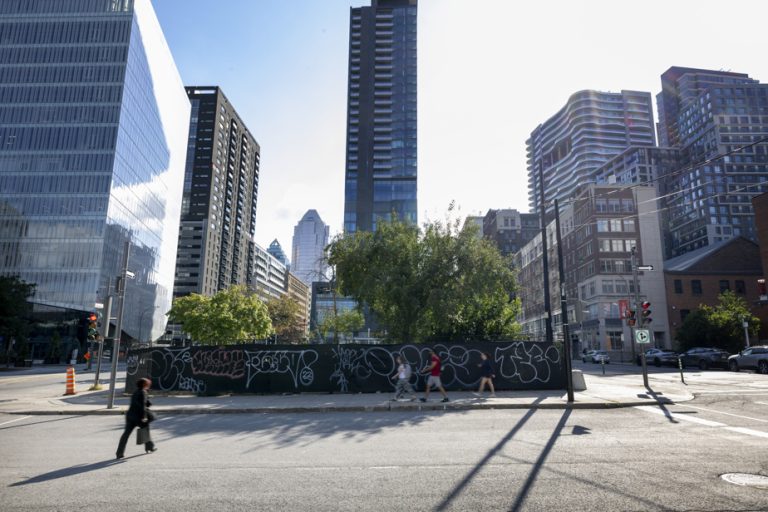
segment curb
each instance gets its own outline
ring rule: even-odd
[[[560,403],[520,404],[464,404],[456,403],[427,405],[423,404],[402,405],[380,404],[371,406],[289,407],[203,408],[171,408],[155,407],[151,410],[158,414],[171,415],[232,414],[256,414],[275,413],[279,414],[302,413],[366,412],[409,412],[438,411],[447,412],[473,410],[489,410],[538,409],[549,410],[582,409],[600,410],[652,405],[675,405],[673,401],[660,402],[647,401],[615,402],[576,402],[571,404]],[[87,415],[125,415],[125,409],[50,409],[41,410],[3,411],[7,414],[36,416],[51,415],[72,415],[76,416]]]

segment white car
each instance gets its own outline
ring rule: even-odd
[[[605,350],[591,350],[582,355],[582,361],[585,362],[590,361],[593,363],[599,363],[603,362],[606,364],[610,364],[610,358]]]

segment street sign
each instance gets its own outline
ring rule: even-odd
[[[646,329],[635,329],[635,340],[637,344],[650,344],[650,330]]]
[[[651,265],[639,265],[637,268],[638,271],[653,271],[654,267]]]

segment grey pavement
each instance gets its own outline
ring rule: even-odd
[[[483,409],[600,409],[676,403],[692,400],[694,396],[685,386],[666,375],[650,375],[650,389],[644,388],[641,375],[595,375],[584,373],[587,390],[575,393],[573,402],[569,404],[565,390],[513,391],[499,391],[493,399],[486,393],[481,397],[471,392],[449,392],[450,402],[443,403],[439,393],[433,392],[428,402],[412,401],[392,401],[393,393],[330,394],[308,393],[277,395],[237,395],[203,396],[160,393],[152,390],[153,410],[160,414],[339,412],[350,411],[453,411]],[[76,396],[63,396],[65,366],[44,371],[39,369],[25,372],[3,372],[0,376],[0,412],[12,414],[37,415],[125,414],[130,398],[124,394],[124,371],[118,375],[115,408],[107,409],[108,390],[87,391],[93,382],[93,372],[77,372]],[[36,380],[40,383],[34,392],[29,392],[29,383]],[[108,374],[102,373],[101,383],[105,385]],[[17,390],[9,385],[16,382]]]

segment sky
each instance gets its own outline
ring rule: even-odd
[[[743,72],[762,82],[768,81],[765,33],[768,3],[761,0],[646,0],[642,1],[590,0],[418,0],[418,222],[444,218],[451,201],[456,204],[460,216],[483,214],[490,208],[512,208],[528,212],[525,140],[536,127],[557,112],[574,92],[586,89],[617,92],[623,89],[659,93],[661,74],[672,65]],[[371,5],[367,0],[152,0],[184,85],[219,85],[262,148],[255,241],[265,248],[276,237],[290,257],[294,226],[308,209],[316,209],[334,234],[341,231],[343,218],[349,6]]]

